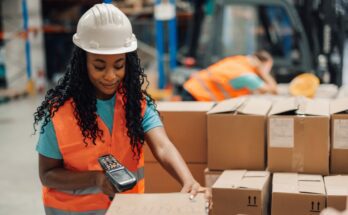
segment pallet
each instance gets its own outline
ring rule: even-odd
[[[28,92],[25,90],[6,89],[0,89],[0,104],[6,103],[12,100],[14,100],[25,97],[28,95]]]

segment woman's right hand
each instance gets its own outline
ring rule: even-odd
[[[96,175],[96,185],[101,189],[104,194],[110,196],[110,197],[114,197],[115,193],[117,193],[117,191],[116,189],[108,179],[104,173],[105,172],[97,172]]]

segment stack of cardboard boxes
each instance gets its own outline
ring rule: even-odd
[[[213,214],[283,214],[318,214],[326,207],[332,207],[342,210],[346,208],[346,197],[348,193],[348,176],[333,176],[328,174],[348,174],[348,99],[342,99],[333,101],[318,99],[312,100],[301,98],[268,99],[253,97],[244,97],[222,101],[215,104],[202,102],[159,102],[158,106],[164,126],[169,137],[183,156],[194,176],[203,185],[205,175],[205,186],[212,187],[214,204]],[[179,191],[181,186],[170,176],[165,172],[146,147],[145,154],[145,181],[146,192],[172,192]]]
[[[267,214],[268,209],[270,177],[269,172],[265,171],[266,165],[266,136],[265,132],[266,126],[267,114],[271,107],[271,102],[265,99],[251,98],[244,98],[231,99],[220,102],[208,112],[208,167],[210,169],[206,171],[206,181],[210,181],[208,187],[213,182],[212,177],[224,171],[212,187],[214,208],[213,206],[213,214]]]
[[[329,169],[330,129],[329,102],[326,100],[311,100],[303,98],[289,98],[274,103],[268,117],[268,169],[274,173],[272,187],[272,214],[307,214],[320,213],[325,207],[326,194],[322,175],[329,175]],[[276,173],[273,172],[285,172],[287,173]]]
[[[214,103],[212,102],[157,102],[157,108],[160,113],[161,119],[167,134],[169,138],[183,157],[187,164],[191,172],[195,178],[200,184],[204,185],[204,170],[207,166],[207,118],[206,113],[213,107]],[[156,160],[148,146],[145,146],[144,157],[145,155],[145,192],[150,193],[179,192],[182,186],[171,176],[170,176]]]
[[[331,119],[331,138],[332,142],[331,147],[331,158],[330,169],[332,174],[348,174],[348,115],[348,98],[342,98],[344,99],[339,99],[332,101],[330,105]]]

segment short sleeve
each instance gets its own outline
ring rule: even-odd
[[[145,133],[156,127],[163,127],[163,125],[160,119],[159,115],[150,99],[147,98],[147,105],[143,120],[142,125]]]
[[[249,73],[251,74],[246,74],[231,80],[230,83],[234,89],[239,89],[246,88],[252,91],[256,90],[261,87],[264,83],[260,77],[255,74]]]
[[[57,159],[62,159],[62,155],[59,149],[55,131],[53,125],[52,121],[49,121],[47,125],[44,128],[44,132],[40,134],[38,142],[36,147],[36,151],[42,155],[43,155],[50,158]]]

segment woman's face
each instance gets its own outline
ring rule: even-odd
[[[87,65],[88,75],[91,82],[94,86],[96,90],[96,95],[98,99],[108,99],[112,97],[116,91],[120,83],[123,79],[125,75],[125,62],[126,64],[125,54],[105,55],[87,53]]]

